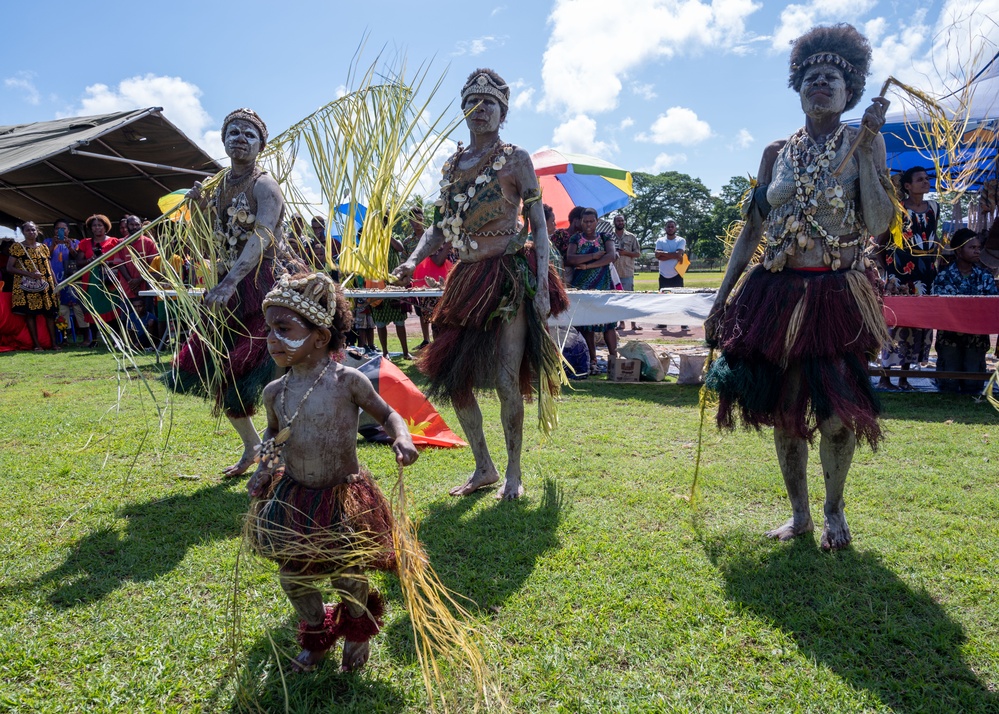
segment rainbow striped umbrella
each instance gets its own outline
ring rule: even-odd
[[[549,149],[545,149],[532,154],[532,160],[541,185],[543,202],[549,204],[555,211],[557,227],[563,228],[568,226],[567,214],[572,207],[577,205],[594,208],[601,216],[626,206],[634,195],[631,173],[611,163],[595,157]]]

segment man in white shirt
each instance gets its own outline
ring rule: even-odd
[[[686,248],[686,240],[676,234],[677,226],[673,220],[668,220],[665,225],[666,234],[657,239],[655,249],[655,255],[659,262],[659,288],[678,287],[683,287],[684,283],[683,276],[677,272],[676,267],[682,258]]]
[[[665,235],[658,238],[655,247],[655,256],[659,261],[659,288],[684,287],[684,277],[675,269],[683,257],[686,247],[685,239],[675,234],[677,227],[675,221],[668,219],[665,225]],[[688,326],[681,326],[681,330],[686,330]]]

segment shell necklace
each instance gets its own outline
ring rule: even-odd
[[[255,447],[257,453],[254,460],[265,468],[272,471],[281,464],[283,447],[290,436],[293,423],[308,398],[323,378],[333,363],[333,359],[329,359],[312,385],[305,393],[301,399],[294,413],[288,418],[286,407],[288,372],[282,378],[281,405],[281,412],[286,421],[286,426],[279,431],[275,436],[262,442]]]
[[[479,187],[493,180],[493,173],[502,169],[513,150],[512,146],[497,139],[491,150],[487,151],[479,163],[483,167],[476,178],[464,189],[452,195],[455,187],[454,181],[459,161],[465,149],[460,141],[456,152],[443,166],[443,178],[440,183],[441,189],[440,198],[434,203],[442,214],[442,219],[437,223],[446,241],[456,246],[463,244],[466,248],[477,249],[479,244],[467,235],[462,229],[463,222],[462,213],[467,209],[470,199],[474,197]]]

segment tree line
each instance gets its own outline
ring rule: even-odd
[[[678,225],[678,234],[687,239],[687,246],[691,257],[710,264],[723,261],[725,245],[721,238],[733,222],[741,219],[739,208],[741,198],[750,185],[748,177],[735,176],[722,188],[720,196],[713,196],[701,180],[680,172],[668,171],[656,175],[638,172],[633,173],[633,187],[635,195],[628,206],[620,211],[626,218],[628,230],[636,235],[643,249],[653,250],[657,238],[665,232],[665,222],[672,218]]]

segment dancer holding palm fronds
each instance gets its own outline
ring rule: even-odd
[[[218,316],[208,328],[219,332],[210,339],[196,331],[180,350],[166,381],[171,390],[213,398],[215,410],[225,414],[241,438],[244,449],[238,462],[224,470],[225,476],[234,477],[243,473],[253,464],[254,448],[260,441],[251,420],[265,386],[274,378],[275,366],[267,351],[266,326],[261,309],[261,301],[279,275],[305,267],[289,249],[283,234],[284,199],[276,181],[257,165],[257,157],[269,138],[266,125],[254,111],[245,108],[232,111],[223,122],[222,132],[225,149],[232,163],[207,200],[197,183],[188,197],[211,209],[220,280],[205,296],[205,305]]]

